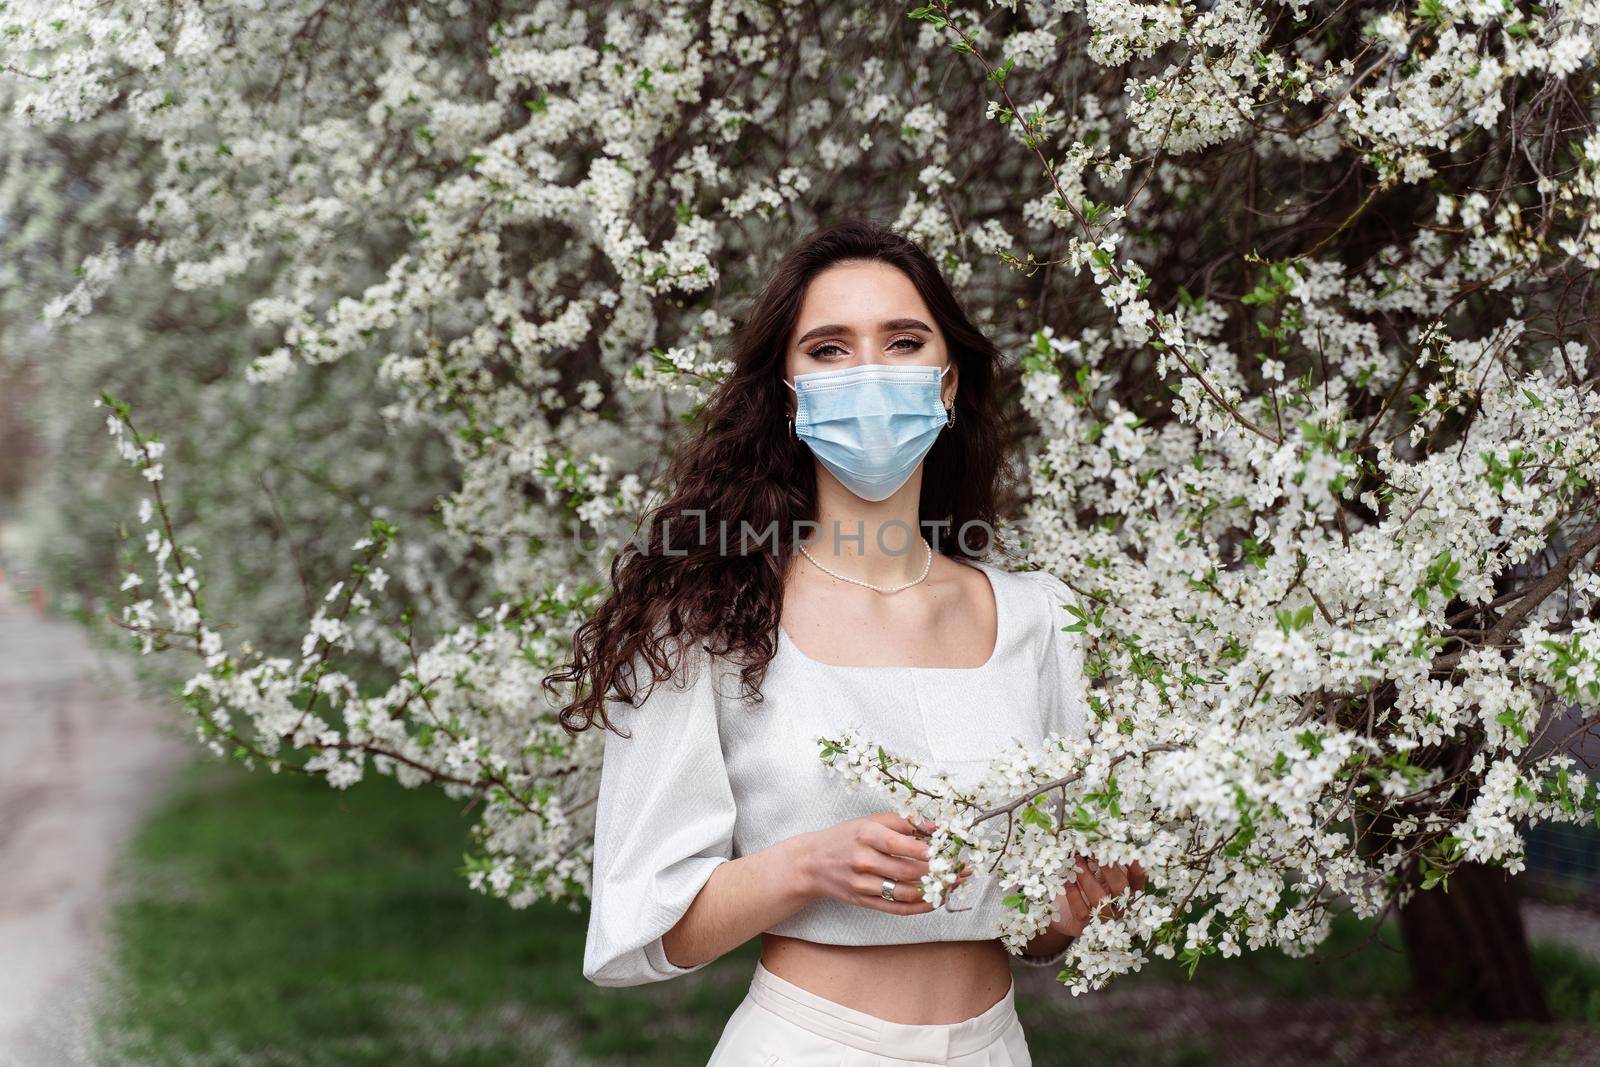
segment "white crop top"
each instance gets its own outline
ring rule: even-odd
[[[1060,630],[1075,620],[1061,605],[1078,601],[1063,581],[1044,571],[1005,571],[995,564],[971,560],[989,576],[999,615],[996,647],[986,664],[973,668],[829,665],[798,650],[782,627],[762,687],[763,703],[741,701],[736,667],[694,645],[677,677],[658,683],[639,708],[613,698],[606,712],[630,737],[607,731],[595,818],[591,904],[583,969],[586,977],[601,986],[628,986],[671,978],[703,967],[677,967],[666,958],[660,938],[680,920],[717,865],[792,836],[892,808],[889,798],[865,788],[852,792],[821,760],[818,739],[855,726],[891,751],[948,772],[957,784],[975,780],[1012,736],[1033,743],[1052,731],[1082,737],[1088,722],[1080,633]],[[815,900],[768,932],[826,944],[853,945],[996,939],[1004,888],[980,869],[958,895],[969,909],[899,916],[829,899]]]

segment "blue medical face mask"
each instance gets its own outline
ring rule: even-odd
[[[942,377],[949,365],[943,367],[867,364],[797,375],[790,388],[796,393],[795,433],[831,473],[854,494],[871,502],[888,498],[906,482],[932,446],[940,430],[954,419],[940,400]]]

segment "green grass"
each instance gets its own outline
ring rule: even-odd
[[[1583,1022],[1592,1026],[1600,1026],[1600,962],[1565,945],[1535,942],[1532,948],[1535,971],[1540,977],[1551,1010],[1560,1019]]]
[[[168,804],[140,830],[120,877],[127,895],[111,917],[120,981],[101,1028],[120,1062],[147,1064],[501,1065],[643,1057],[641,1062],[703,1064],[725,1020],[743,996],[757,954],[754,943],[705,969],[696,979],[621,990],[599,989],[580,976],[586,916],[548,904],[520,911],[471,890],[455,871],[472,818],[435,789],[407,790],[380,776],[342,793],[306,779],[202,763],[185,772]]]
[[[431,787],[410,791],[379,775],[341,794],[313,780],[202,762],[184,772],[167,802],[140,830],[117,878],[123,898],[111,918],[117,980],[99,1023],[109,1062],[146,1065],[483,1065],[565,1063],[704,1064],[724,1022],[744,994],[758,950],[754,942],[691,977],[618,991],[596,988],[580,976],[586,914],[547,904],[520,911],[470,890],[455,871],[473,815]],[[1369,924],[1341,914],[1318,962],[1265,953],[1202,962],[1192,988],[1270,995],[1288,1005],[1327,997],[1388,1000],[1407,987],[1405,957],[1367,940]],[[1066,993],[1018,999],[1038,1064],[1127,1063],[1196,1067],[1228,1060],[1204,1038],[1156,1043],[1127,1017],[1061,1010]],[[1540,944],[1535,958],[1553,1007],[1565,1018],[1600,1024],[1600,964],[1565,949]],[[1158,960],[1112,986],[1115,991],[1189,984],[1178,965]]]

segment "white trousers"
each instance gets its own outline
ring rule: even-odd
[[[1031,1058],[1014,1005],[1014,985],[1000,1001],[976,1017],[952,1024],[898,1024],[840,1005],[781,979],[758,963],[748,994],[729,1019],[707,1067],[932,1067],[1031,1067]]]

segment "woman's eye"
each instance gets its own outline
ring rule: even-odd
[[[810,350],[807,354],[813,358],[824,358],[822,354],[829,350],[843,351],[837,345],[829,343]]]
[[[827,343],[808,351],[807,355],[813,358],[819,359],[836,358],[824,355],[830,351],[843,353],[843,349],[833,343]],[[899,349],[903,351],[916,351],[923,347],[925,342],[915,338],[903,337],[891,342],[890,348],[904,344],[910,347]]]

